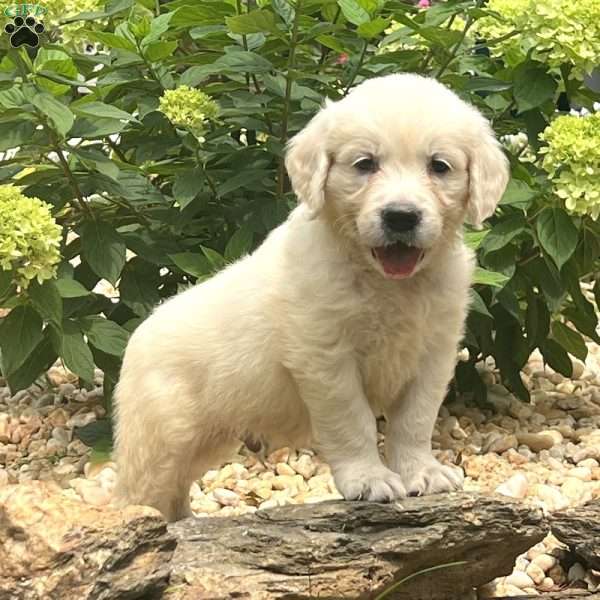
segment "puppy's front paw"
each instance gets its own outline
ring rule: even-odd
[[[333,473],[336,487],[346,500],[364,500],[378,502],[389,502],[397,498],[406,497],[406,491],[401,477],[383,465],[368,466],[348,464],[342,467],[334,468]]]
[[[413,496],[417,496],[447,492],[462,489],[464,480],[463,470],[458,467],[450,465],[443,465],[430,455],[420,461],[420,464],[413,464],[412,468],[406,470],[411,474],[406,477],[408,495]]]

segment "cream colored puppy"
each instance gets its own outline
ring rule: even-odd
[[[467,311],[474,258],[461,239],[461,226],[466,215],[476,224],[492,214],[508,180],[507,162],[484,117],[439,83],[416,75],[402,74],[368,80],[339,102],[328,103],[290,143],[285,163],[300,204],[254,253],[209,279],[165,302],[134,332],[127,349],[116,395],[116,457],[119,477],[117,491],[120,502],[153,505],[171,521],[189,514],[189,484],[224,459],[247,437],[265,440],[272,446],[313,444],[332,468],[337,488],[345,498],[385,501],[410,494],[428,494],[461,488],[461,470],[439,464],[431,454],[431,432],[452,373]],[[378,454],[375,415],[384,413],[388,422],[385,464]]]

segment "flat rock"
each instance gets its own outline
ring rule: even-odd
[[[293,598],[373,598],[395,582],[423,569],[460,561],[466,564],[438,569],[434,575],[417,576],[407,581],[390,597],[409,600],[463,599],[471,589],[512,571],[516,557],[545,537],[548,528],[541,511],[503,497],[492,498],[465,493],[454,493],[401,500],[403,505],[356,502],[329,502],[307,505],[293,505],[226,519],[187,519],[168,526],[179,542],[173,558],[170,585],[164,597],[171,600],[206,598],[216,600],[242,597],[248,599]]]
[[[571,550],[581,558],[591,569],[600,570],[600,499],[578,507],[554,513],[551,519],[551,525],[552,531],[556,538],[569,546]]]
[[[65,495],[57,485],[48,482],[32,481],[0,488],[0,600],[96,599],[149,599],[159,596],[167,585],[170,572],[170,561],[176,542],[167,530],[166,523],[157,511],[148,507],[134,506],[121,510],[92,506]]]

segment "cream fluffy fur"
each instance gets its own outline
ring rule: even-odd
[[[435,80],[404,74],[368,80],[337,103],[328,103],[292,141],[285,161],[294,189],[301,202],[284,224],[274,230],[256,251],[206,281],[165,302],[135,331],[128,346],[116,395],[116,455],[119,476],[116,494],[120,502],[154,505],[171,521],[189,514],[190,483],[223,460],[247,435],[267,441],[272,446],[314,444],[331,466],[337,487],[345,497],[384,501],[412,493],[434,493],[461,487],[461,470],[437,463],[430,451],[432,428],[452,373],[468,305],[474,256],[462,243],[461,225],[466,215],[477,224],[492,213],[503,192],[508,178],[507,162],[484,117]],[[387,206],[416,206],[423,216],[411,240],[425,252],[412,276],[396,280],[386,275],[370,250],[387,242],[380,211]],[[375,415],[384,413],[388,422],[385,463],[378,457]],[[363,156],[375,157],[379,168],[376,173],[359,172],[353,164]],[[429,165],[434,154],[451,165],[448,174],[434,173]]]

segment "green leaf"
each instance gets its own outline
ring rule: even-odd
[[[214,64],[214,67],[217,72],[224,69],[231,72],[244,72],[255,73],[268,72],[274,69],[273,64],[260,55],[250,51],[232,50],[217,59]]]
[[[459,42],[462,36],[461,32],[450,29],[441,29],[434,27],[423,27],[418,30],[418,35],[419,35],[433,44],[445,48],[449,48]]]
[[[526,209],[534,198],[539,195],[539,192],[529,186],[524,182],[518,179],[513,178],[509,182],[500,202],[501,205],[513,206],[520,209]]]
[[[538,216],[536,222],[536,230],[539,241],[543,249],[552,259],[560,271],[564,264],[571,256],[576,248],[578,240],[578,232],[572,220],[562,208],[545,208]]]
[[[85,102],[87,103],[76,104],[72,104],[71,107],[76,114],[88,117],[97,118],[104,118],[129,121],[136,121],[135,117],[126,112],[111,105],[100,102]]]
[[[129,332],[115,322],[99,316],[81,317],[80,323],[89,343],[103,352],[119,357],[123,356],[129,337]]]
[[[88,296],[91,292],[86,289],[80,282],[74,279],[66,278],[59,278],[54,282],[57,289],[62,298],[73,298]]]
[[[553,77],[549,75],[545,66],[541,63],[531,61],[518,66],[514,72],[514,84],[513,93],[519,112],[524,112],[540,106],[546,102],[553,99],[557,88],[557,83]]]
[[[143,318],[147,317],[155,306],[159,303],[160,299],[158,292],[159,279],[158,270],[152,265],[138,257],[135,257],[128,262],[123,270],[122,276],[119,288],[121,299],[135,314]]]
[[[352,24],[359,26],[370,21],[370,14],[355,0],[338,0],[337,4],[338,4],[345,18]]]
[[[108,280],[111,284],[115,285],[126,262],[126,246],[118,232],[108,223],[100,221],[89,221],[81,228],[82,252],[83,257],[97,275]]]
[[[293,23],[295,15],[295,11],[290,0],[272,0],[272,5],[274,9],[284,21],[285,21],[287,25],[291,25]]]
[[[12,271],[6,271],[0,268],[0,300],[2,300],[10,291],[14,284]]]
[[[590,316],[589,314],[581,312],[574,307],[567,307],[563,312],[564,317],[574,325],[578,331],[592,339],[596,344],[600,344],[600,337],[598,334],[598,319],[596,315]]]
[[[55,95],[60,95],[69,91],[71,84],[65,85],[55,82],[50,79],[56,76],[62,76],[69,82],[79,83],[76,80],[78,73],[76,66],[70,56],[61,50],[49,49],[42,47],[39,52],[35,60],[37,83],[40,87]]]
[[[152,62],[157,62],[173,55],[178,46],[178,41],[161,41],[159,42],[155,42],[151,44],[146,48],[145,55],[148,60]]]
[[[2,370],[4,374],[14,373],[25,361],[41,341],[43,336],[42,331],[42,320],[36,311],[28,306],[16,306],[0,323],[0,349],[2,353]]]
[[[317,37],[316,41],[323,45],[340,53],[346,52],[346,48],[342,42],[333,36],[328,34],[324,34]]]
[[[527,223],[522,215],[516,214],[508,217],[492,227],[482,244],[482,250],[485,252],[490,252],[501,249],[509,243],[526,229]]]
[[[231,237],[225,249],[224,254],[225,260],[228,262],[232,262],[238,259],[245,254],[248,253],[252,245],[253,239],[253,234],[251,229],[245,225],[242,225]]]
[[[210,248],[201,245],[200,247],[209,262],[214,269],[218,270],[224,267],[226,263],[225,258],[216,251]]]
[[[477,91],[498,92],[507,90],[512,87],[512,83],[486,76],[484,77],[473,76],[468,79],[463,88],[466,91]]]
[[[162,35],[168,31],[170,22],[176,13],[174,12],[161,14],[153,19],[150,26],[150,32],[141,40],[141,47],[145,48],[150,45],[159,40]]]
[[[183,27],[187,28],[202,25],[224,24],[226,17],[235,14],[235,8],[225,2],[190,2],[187,0],[180,4],[185,9],[177,11],[170,23],[172,27]],[[175,8],[180,5],[171,4],[169,5]]]
[[[83,427],[76,428],[73,434],[86,445],[92,447],[98,444],[106,444],[110,447],[112,436],[112,427],[110,419],[101,419],[97,421],[94,421]]]
[[[88,168],[93,169],[114,180],[118,179],[120,172],[119,167],[109,158],[100,151],[93,149],[88,149],[84,147],[73,150],[72,153],[81,159],[84,165]]]
[[[278,35],[281,33],[277,27],[273,13],[267,10],[258,9],[243,14],[226,18],[226,22],[231,32],[244,35],[253,33],[268,32]]]
[[[241,188],[248,187],[250,183],[252,183],[267,176],[269,172],[257,169],[252,170],[244,170],[232,176],[226,180],[217,188],[218,194],[221,197]]]
[[[360,37],[367,39],[371,39],[377,36],[381,33],[388,27],[390,23],[390,19],[385,19],[381,17],[377,17],[371,21],[362,24],[357,28],[357,32]]]
[[[17,123],[11,122],[0,123],[0,152],[1,152],[30,143],[36,127],[30,122],[21,122]]]
[[[481,229],[483,230],[469,231],[465,231],[463,235],[466,246],[472,250],[476,250],[481,244],[490,231],[489,229]]]
[[[57,355],[52,346],[49,338],[46,334],[21,365],[14,372],[7,374],[7,380],[12,393],[27,388],[40,376],[56,361]]]
[[[169,255],[169,257],[179,269],[195,277],[204,277],[208,275],[212,272],[212,265],[204,255],[188,252],[183,253],[173,254]]]
[[[499,273],[490,271],[485,269],[481,267],[476,267],[473,282],[473,284],[480,284],[492,286],[501,288],[509,279],[506,275]]]
[[[62,299],[54,281],[50,280],[44,281],[41,285],[34,279],[28,288],[27,293],[36,311],[47,320],[53,322],[60,327],[63,317],[63,310]]]
[[[137,52],[135,44],[126,38],[113,33],[96,31],[86,30],[80,33],[92,41],[96,41],[101,43],[109,48],[113,48],[125,50],[133,53]]]
[[[541,343],[540,342],[539,348],[542,355],[551,368],[569,378],[572,377],[573,369],[572,362],[567,353],[558,342],[552,339],[547,339]]]
[[[527,291],[527,305],[525,321],[527,336],[531,348],[538,346],[540,342],[546,339],[549,332],[550,324],[550,314],[546,305],[542,298],[534,294],[530,287]]]
[[[82,332],[77,323],[69,319],[63,322],[63,332],[60,341],[60,349],[59,354],[63,360],[67,368],[87,382],[93,381],[94,373],[94,363],[92,354],[90,349],[86,343]]]
[[[71,137],[92,138],[104,137],[108,135],[119,133],[125,128],[127,124],[121,120],[96,118],[97,119],[89,119],[82,117],[78,117],[71,131]]]
[[[486,305],[479,293],[473,289],[470,290],[471,298],[470,309],[488,317],[493,318]]]
[[[552,336],[567,352],[585,362],[588,352],[588,350],[584,340],[580,334],[561,322],[556,321],[552,325]]]
[[[64,104],[53,97],[52,95],[45,92],[40,92],[34,97],[34,102],[38,110],[50,119],[56,130],[63,138],[69,131],[73,125],[75,117],[69,108]]]
[[[173,195],[183,210],[197,195],[201,188],[200,182],[202,177],[200,169],[188,169],[190,170],[183,171],[176,175],[172,191]]]

